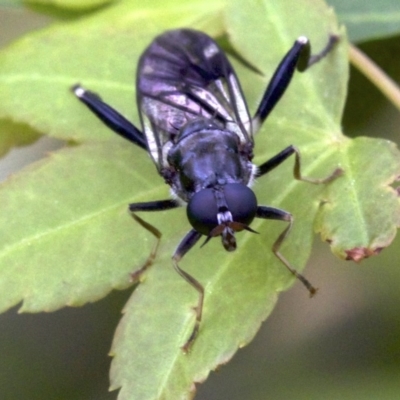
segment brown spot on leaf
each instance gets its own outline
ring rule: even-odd
[[[346,260],[351,260],[357,262],[359,262],[364,259],[378,254],[384,249],[381,247],[374,249],[367,248],[361,247],[355,247],[355,248],[348,250],[345,251],[346,255],[347,255]]]

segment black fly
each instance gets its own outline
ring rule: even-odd
[[[258,205],[256,197],[250,187],[255,177],[264,175],[279,165],[291,155],[295,155],[294,178],[313,183],[326,183],[343,173],[339,168],[326,178],[317,180],[302,177],[300,167],[300,154],[296,147],[291,145],[258,167],[252,163],[254,142],[253,136],[282,96],[290,82],[295,70],[303,71],[326,55],[333,47],[338,37],[331,36],[326,48],[316,56],[310,56],[310,45],[307,38],[300,36],[278,66],[265,92],[255,115],[251,118],[237,77],[225,54],[211,38],[203,33],[188,28],[165,32],[153,41],[140,58],[137,73],[137,100],[142,126],[142,132],[115,110],[101,100],[99,96],[76,84],[73,89],[76,96],[111,129],[136,145],[148,151],[160,174],[171,187],[175,199],[171,199],[130,204],[129,208],[135,220],[157,237],[157,245],[161,237],[161,232],[134,213],[141,211],[155,211],[171,209],[187,203],[187,216],[192,228],[181,241],[172,257],[174,268],[199,294],[196,310],[196,322],[191,335],[183,346],[183,351],[187,352],[198,333],[202,315],[204,288],[195,278],[180,268],[179,261],[198,241],[203,234],[206,238],[205,243],[213,237],[221,236],[223,246],[228,252],[236,249],[235,233],[244,230],[254,232],[249,226],[255,217],[285,221],[289,224],[274,243],[272,251],[282,262],[307,288],[312,296],[317,291],[307,279],[297,272],[279,252],[282,243],[287,236],[293,224],[292,215],[286,211],[271,207]],[[150,265],[156,254],[156,246],[145,265],[134,274],[135,279]]]

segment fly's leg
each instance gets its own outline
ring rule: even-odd
[[[311,48],[309,40],[306,37],[302,36],[297,39],[290,50],[286,54],[277,68],[266,89],[256,112],[252,120],[253,131],[256,132],[279,101],[289,85],[296,69],[302,72],[323,58],[333,49],[335,44],[340,38],[335,35],[331,35],[325,48],[319,53],[315,55],[311,55]]]
[[[303,65],[298,65],[298,69],[301,73],[325,57],[331,52],[335,45],[339,40],[339,36],[334,34],[331,34],[327,43],[324,49],[318,53],[314,55],[309,55],[307,58],[307,62],[303,62]]]
[[[139,203],[133,203],[129,205],[129,210],[133,219],[137,222],[144,228],[154,235],[156,239],[156,242],[150,254],[141,268],[140,268],[131,274],[131,280],[134,282],[139,281],[142,275],[154,262],[158,249],[162,234],[158,229],[135,214],[135,212],[140,211],[159,211],[171,209],[175,208],[179,206],[174,200],[168,200],[164,200],[151,202]]]
[[[286,259],[280,252],[281,246],[292,228],[293,222],[293,216],[289,213],[283,210],[275,208],[264,206],[259,206],[256,213],[256,217],[264,219],[268,219],[277,220],[288,222],[288,226],[283,230],[276,240],[273,245],[272,250],[274,254],[287,268],[298,280],[302,282],[309,292],[311,298],[318,290],[301,274],[294,268],[291,265]]]
[[[147,151],[146,141],[142,132],[116,110],[102,100],[100,96],[95,93],[85,89],[78,84],[72,87],[71,89],[75,96],[91,110],[105,125],[118,134],[141,148]]]
[[[203,305],[204,299],[204,287],[195,278],[185,271],[179,267],[178,263],[183,257],[198,241],[202,235],[198,232],[193,229],[187,233],[178,246],[172,257],[174,267],[177,273],[187,282],[198,292],[198,301],[197,305],[194,309],[196,316],[195,324],[192,332],[188,339],[182,347],[183,352],[186,353],[190,350],[190,348],[198,334],[201,320],[202,316]]]
[[[316,184],[320,184],[327,183],[335,179],[343,174],[345,172],[340,168],[336,168],[331,174],[324,178],[320,179],[310,178],[302,176],[301,171],[301,156],[299,150],[295,146],[291,145],[286,148],[276,155],[258,167],[258,176],[262,176],[278,166],[289,157],[293,154],[295,154],[295,162],[293,172],[295,179],[306,182]]]
[[[289,223],[287,227],[279,236],[275,242],[272,249],[273,252],[276,256],[289,270],[295,277],[301,281],[308,290],[312,297],[316,292],[316,290],[306,278],[295,270],[279,251],[282,244],[288,235],[293,225],[293,218],[291,214],[285,211],[275,208],[264,206],[259,206],[257,210],[256,217],[266,219],[272,219],[286,221]],[[301,158],[299,150],[293,146],[289,146],[258,167],[258,176],[261,176],[269,172],[278,166],[289,157],[293,154],[295,154],[295,162],[293,172],[295,179],[315,184],[320,184],[327,183],[342,175],[344,171],[340,168],[335,169],[331,174],[324,178],[320,179],[315,179],[301,176]]]
[[[262,99],[252,121],[254,132],[258,129],[278,102],[288,87],[296,69],[302,72],[326,56],[333,48],[340,37],[331,35],[325,48],[319,53],[315,55],[311,55],[311,49],[309,41],[306,37],[299,37],[285,56],[277,68],[271,80],[266,89]],[[299,180],[315,184],[326,183],[343,174],[343,170],[339,168],[335,169],[330,175],[322,179],[316,179],[303,177],[301,173],[301,159],[299,150],[294,146],[289,146],[278,154],[261,165],[258,170],[258,175],[261,176],[267,173],[279,165],[294,153],[295,154],[294,177]]]
[[[191,275],[179,267],[178,263],[183,257],[198,241],[202,235],[192,228],[181,241],[173,255],[172,259],[174,268],[179,275],[195,289],[199,293],[197,306],[194,308],[196,315],[195,325],[189,338],[181,348],[186,354],[189,350],[198,333],[202,316],[204,297],[204,287]],[[135,214],[138,211],[156,211],[172,209],[180,206],[173,200],[164,200],[159,201],[140,203],[134,203],[129,205],[129,209],[133,218],[143,227],[150,232],[156,237],[156,242],[148,258],[140,269],[131,274],[132,281],[138,281],[141,276],[153,263],[156,256],[161,237],[161,232],[156,228]]]
[[[139,282],[142,275],[154,262],[158,249],[162,235],[160,231],[152,225],[148,223],[138,216],[132,213],[131,215],[136,222],[137,222],[144,228],[154,235],[156,239],[156,241],[148,257],[144,263],[141,268],[131,273],[131,282]]]

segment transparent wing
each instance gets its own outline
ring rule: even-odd
[[[252,142],[251,121],[246,103],[239,82],[233,69],[225,54],[211,38],[203,33],[188,29],[181,29],[167,32],[157,37],[144,52],[139,61],[137,76],[137,98],[144,132],[146,136],[150,153],[159,170],[166,165],[166,154],[180,129],[189,122],[198,119],[211,119],[223,129],[227,129],[236,133],[242,143]]]

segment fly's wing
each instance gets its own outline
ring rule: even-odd
[[[144,52],[139,61],[137,76],[137,100],[142,123],[143,131],[146,135],[149,151],[159,170],[166,165],[166,155],[180,129],[189,122],[198,119],[204,120],[209,119],[216,123],[223,129],[229,130],[237,134],[241,143],[252,142],[251,121],[248,110],[239,82],[233,69],[225,54],[214,41],[206,34],[191,29],[181,29],[167,32],[157,37]]]

